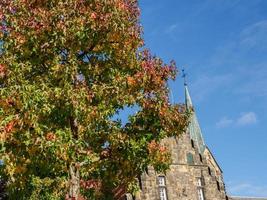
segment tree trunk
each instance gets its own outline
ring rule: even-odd
[[[70,179],[69,197],[71,199],[78,200],[80,189],[80,176],[79,169],[74,166],[75,165],[70,165],[69,171]]]
[[[78,200],[80,189],[80,178],[79,167],[77,167],[73,162],[71,165],[70,163],[69,170],[70,183],[69,190],[69,199],[74,200]],[[73,117],[74,116],[69,116],[69,120],[70,126],[72,133],[73,139],[77,141],[79,139],[78,136],[78,125],[77,118]],[[76,81],[74,78],[74,83],[76,83]],[[73,149],[76,150],[76,147]]]

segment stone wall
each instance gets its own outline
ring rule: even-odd
[[[136,200],[160,200],[158,177],[163,176],[166,181],[167,200],[200,200],[198,193],[199,186],[198,179],[200,178],[202,182],[202,186],[201,187],[204,193],[204,200],[224,200],[226,199],[224,183],[223,184],[222,173],[220,169],[209,150],[205,151],[205,153],[201,155],[199,152],[195,142],[191,140],[189,134],[183,134],[179,139],[175,138],[171,138],[165,139],[162,143],[168,147],[172,154],[172,159],[173,161],[169,169],[166,174],[157,174],[152,167],[148,167],[147,173],[144,173],[141,178],[141,191],[135,197]],[[187,156],[189,152],[192,156]]]

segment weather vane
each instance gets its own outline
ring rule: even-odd
[[[182,78],[184,79],[184,83],[185,87],[187,84],[187,79],[186,81],[187,75],[185,72],[185,69],[183,67],[182,72]]]

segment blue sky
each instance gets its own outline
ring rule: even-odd
[[[228,193],[233,195],[252,196],[267,196],[267,75],[267,0],[152,0],[140,0],[142,16],[141,21],[144,28],[145,45],[155,54],[161,57],[166,62],[174,59],[178,66],[184,66],[187,72],[190,92],[200,123],[206,143],[210,148],[224,172],[224,177]],[[170,82],[174,102],[184,102],[183,80],[179,77],[175,82]]]

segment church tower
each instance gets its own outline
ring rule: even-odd
[[[193,109],[190,119],[190,123],[186,132],[177,138],[175,137],[167,138],[161,142],[170,150],[172,157],[172,163],[169,170],[164,174],[159,174],[154,171],[153,167],[149,167],[146,173],[141,176],[140,185],[141,189],[139,193],[134,199],[139,200],[227,200],[228,198],[226,195],[224,181],[223,183],[222,171],[211,152],[204,141],[201,130],[194,108],[189,92],[187,84],[184,84],[185,94],[185,102],[187,109]]]

